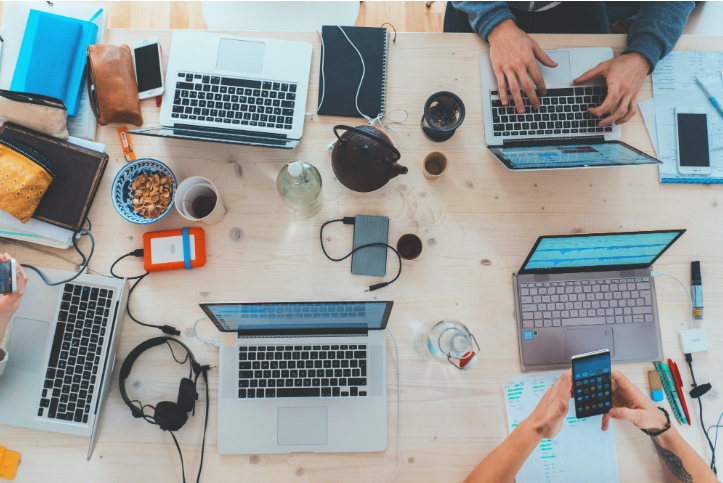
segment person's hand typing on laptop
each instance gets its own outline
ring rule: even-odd
[[[657,407],[653,401],[638,388],[624,375],[620,371],[612,370],[613,408],[602,419],[602,430],[607,431],[611,419],[625,420],[630,422],[640,429],[653,434],[665,431],[656,436],[651,436],[652,441],[665,475],[667,482],[705,482],[714,483],[718,481],[715,475],[705,462],[688,444],[677,431],[675,427],[669,424],[667,416]]]
[[[632,118],[638,110],[637,97],[646,77],[651,70],[651,65],[644,56],[636,52],[630,52],[601,63],[573,81],[577,84],[582,84],[600,76],[604,77],[607,85],[607,96],[601,105],[589,107],[587,111],[597,117],[609,114],[598,125],[602,127],[609,126],[614,122],[618,124],[623,124]]]
[[[514,21],[508,19],[496,26],[490,33],[488,37],[490,45],[490,57],[495,75],[497,79],[502,106],[507,106],[509,101],[507,93],[508,87],[511,92],[517,112],[521,114],[525,112],[522,100],[521,89],[527,94],[533,109],[540,108],[540,102],[537,95],[546,95],[546,88],[544,80],[536,62],[538,61],[549,68],[558,66],[540,47],[537,42],[532,39],[516,25]]]
[[[28,278],[23,271],[20,263],[17,263],[17,292],[0,296],[0,344],[5,337],[7,327],[15,312],[18,308],[22,297],[24,293]],[[8,356],[4,349],[0,346],[0,375],[2,374]],[[6,253],[0,256],[0,262],[4,261],[11,260],[11,256]]]
[[[520,423],[504,442],[485,458],[466,479],[464,483],[501,482],[513,482],[516,475],[526,460],[542,439],[547,439],[556,437],[562,428],[564,419],[567,415],[572,392],[572,372],[569,370],[564,372],[555,384],[549,388],[529,417]]]

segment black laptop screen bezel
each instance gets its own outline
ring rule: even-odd
[[[521,167],[511,164],[502,154],[499,149],[514,147],[523,147],[522,141],[516,142],[511,142],[507,145],[487,146],[488,150],[508,169],[514,171],[546,170],[561,169],[592,168],[620,167],[625,166],[641,166],[660,165],[664,164],[659,160],[622,141],[591,141],[589,138],[581,137],[576,140],[573,138],[562,140],[551,139],[531,140],[525,140],[524,143],[530,146],[559,145],[580,144],[587,144],[591,145],[602,144],[618,144],[648,159],[650,162],[640,163],[616,163],[596,165],[587,165],[583,164],[566,166],[562,167],[558,166],[549,166]],[[539,140],[539,144],[534,142]]]
[[[299,336],[303,335],[348,334],[365,334],[372,330],[384,330],[386,329],[394,301],[390,300],[326,300],[322,301],[300,302],[295,301],[247,302],[229,302],[203,303],[199,304],[200,307],[220,332],[236,333],[245,336],[275,336],[284,335]],[[219,322],[209,307],[223,305],[256,305],[260,304],[277,305],[285,305],[290,303],[311,305],[322,303],[384,303],[386,305],[381,324],[379,328],[338,328],[328,327],[324,328],[296,329],[230,330],[226,329]]]
[[[579,273],[580,272],[598,272],[627,270],[646,269],[652,266],[670,247],[674,243],[686,232],[686,229],[670,229],[668,230],[657,230],[626,232],[586,233],[555,235],[543,235],[539,237],[523,263],[518,273],[519,275],[540,274]],[[525,269],[525,268],[543,239],[558,238],[587,237],[592,236],[619,235],[632,235],[662,233],[675,233],[679,234],[668,243],[668,244],[650,263],[618,265],[607,265],[579,267],[550,268],[534,269]]]

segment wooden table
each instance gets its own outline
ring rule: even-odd
[[[391,46],[387,107],[407,109],[409,121],[394,127],[402,134],[401,161],[410,171],[372,194],[359,194],[346,189],[333,177],[328,150],[334,124],[363,124],[357,119],[315,117],[307,120],[302,144],[294,151],[133,137],[137,155],[163,160],[180,180],[193,175],[207,176],[218,186],[229,211],[221,223],[207,228],[207,267],[191,272],[155,273],[142,282],[132,299],[132,311],[142,320],[175,325],[201,362],[216,363],[218,351],[193,339],[192,324],[203,315],[197,303],[231,300],[395,299],[389,326],[398,340],[402,384],[401,473],[397,482],[459,481],[507,435],[502,385],[520,372],[511,279],[539,234],[685,228],[689,230],[655,265],[689,283],[690,260],[702,260],[706,299],[705,320],[713,347],[723,347],[723,302],[723,257],[720,253],[722,194],[720,186],[660,185],[655,167],[510,173],[485,149],[479,71],[479,53],[488,47],[476,34],[399,34]],[[85,462],[88,439],[1,426],[0,443],[23,454],[17,481],[181,481],[178,453],[169,435],[132,416],[114,387],[105,409],[104,426],[92,461]],[[211,410],[202,481],[388,482],[397,470],[397,379],[392,341],[388,346],[388,448],[384,453],[220,456],[216,451],[217,372],[211,372]],[[380,279],[350,276],[348,264],[326,261],[319,247],[318,229],[323,221],[359,213],[390,216],[390,243],[409,232],[420,235],[425,247],[420,259],[405,263],[400,281],[381,291],[367,294],[363,289]],[[105,274],[115,258],[140,246],[144,231],[179,228],[186,225],[176,211],[148,229],[123,221],[111,205],[111,180],[124,163],[115,125],[98,130],[98,140],[106,144],[111,159],[90,215],[98,247],[90,267]],[[466,373],[421,359],[412,342],[415,330],[423,321],[456,318],[469,326],[482,347],[478,366]],[[283,165],[298,158],[316,165],[324,180],[325,209],[313,220],[296,222],[286,213],[274,182]],[[174,363],[166,350],[158,348],[142,356],[129,379],[129,393],[147,403],[176,398],[179,380],[187,370]],[[621,482],[661,481],[661,470],[649,439],[630,424],[615,424]],[[467,119],[451,140],[440,145],[425,139],[419,126],[425,99],[437,90],[453,90],[466,103]],[[684,381],[691,381],[678,343],[678,330],[688,325],[688,299],[673,281],[659,280],[658,287],[664,354],[680,363]],[[204,404],[200,401],[195,415],[178,434],[190,482],[199,464]],[[540,36],[535,37],[544,48],[610,46],[618,53],[625,47],[625,36]],[[265,33],[258,35],[313,43],[314,53],[307,111],[315,109],[320,47],[317,33]],[[712,350],[696,356],[696,376],[723,388],[723,351]],[[108,43],[119,44],[159,36],[167,59],[173,31],[109,30]],[[451,159],[448,174],[433,182],[422,177],[421,161],[426,153],[439,149]],[[125,320],[118,357],[120,362],[136,344],[160,333]],[[54,268],[72,269],[67,262],[4,242],[1,247],[23,261]],[[654,155],[640,114],[623,127],[623,141]],[[351,228],[328,227],[330,253],[347,253],[352,244]],[[689,37],[680,39],[677,49],[722,50],[723,38]],[[678,427],[695,449],[710,459],[697,415],[691,427]],[[618,366],[645,391],[651,363]],[[151,99],[143,102],[145,126],[157,125],[159,109]],[[711,397],[706,400],[706,422],[711,425],[723,409],[723,403]],[[131,276],[143,270],[136,259],[119,269]],[[210,322],[200,323],[202,337],[219,337]],[[640,94],[641,101],[652,96],[649,77]],[[396,261],[390,256],[388,275],[396,271]]]

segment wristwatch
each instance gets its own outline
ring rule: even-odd
[[[652,437],[658,436],[662,434],[668,430],[671,426],[669,414],[663,407],[658,407],[659,410],[663,412],[666,417],[667,422],[664,428],[658,431],[652,431],[644,429],[641,429],[641,431],[648,435]]]

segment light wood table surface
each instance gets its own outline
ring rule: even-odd
[[[387,108],[406,108],[410,119],[394,126],[402,135],[401,161],[410,171],[370,194],[352,193],[333,177],[328,150],[334,124],[362,125],[361,120],[318,117],[307,119],[302,144],[294,151],[133,137],[136,154],[165,161],[180,181],[195,174],[210,178],[219,188],[228,211],[221,224],[206,226],[208,258],[207,267],[189,272],[154,273],[141,283],[131,301],[134,315],[150,323],[175,325],[202,363],[217,363],[219,351],[194,339],[191,327],[203,315],[199,302],[277,300],[394,299],[389,326],[398,339],[402,387],[401,458],[400,482],[460,481],[508,435],[502,385],[520,372],[511,280],[539,234],[685,228],[689,230],[654,266],[689,283],[691,260],[702,261],[705,297],[705,323],[714,349],[695,357],[696,378],[723,388],[723,324],[723,257],[720,253],[722,192],[719,186],[661,185],[655,167],[510,173],[485,149],[478,55],[488,46],[476,35],[400,33],[391,45]],[[100,441],[91,462],[85,462],[88,439],[0,426],[0,443],[23,454],[16,481],[181,481],[178,453],[169,435],[131,415],[114,386],[107,403]],[[384,453],[220,456],[217,452],[217,372],[211,372],[211,408],[202,481],[333,482],[386,482],[396,473],[397,377],[392,340],[388,343],[388,448]],[[389,216],[391,245],[404,233],[418,233],[425,245],[420,259],[405,263],[400,281],[376,293],[363,292],[376,278],[351,276],[348,263],[331,263],[319,248],[319,227],[324,221],[357,214]],[[90,214],[97,245],[91,268],[105,274],[116,257],[142,246],[142,233],[186,226],[177,211],[149,228],[124,222],[111,205],[110,188],[114,176],[124,164],[115,126],[99,128],[97,140],[106,144],[111,159]],[[469,373],[422,360],[412,341],[420,322],[456,318],[469,326],[482,347],[479,363]],[[315,164],[324,179],[325,208],[314,220],[294,221],[286,212],[274,182],[283,164],[298,159]],[[141,357],[129,378],[129,393],[147,403],[176,398],[179,380],[188,369],[175,364],[165,348],[156,348]],[[661,481],[662,474],[649,438],[629,424],[615,424],[621,482]],[[425,99],[439,89],[458,93],[468,109],[465,122],[450,141],[439,145],[424,138],[419,124]],[[689,302],[673,280],[661,279],[657,284],[664,354],[679,363],[685,384],[691,382],[678,341],[678,331],[687,326]],[[198,468],[204,409],[203,386],[196,414],[178,434],[190,482]],[[536,35],[543,48],[610,46],[620,54],[626,37],[612,35]],[[317,33],[263,33],[257,35],[313,43],[314,53],[307,111],[312,111],[317,101],[320,42]],[[144,38],[159,36],[167,61],[173,31],[109,30],[108,43],[129,44]],[[125,319],[118,357],[120,363],[139,342],[161,334]],[[451,162],[447,174],[434,182],[423,178],[421,164],[426,153],[436,150],[444,152]],[[21,260],[53,268],[73,269],[68,263],[3,241],[0,246]],[[654,155],[654,151],[639,113],[623,127],[623,141]],[[352,246],[352,228],[331,225],[326,233],[331,254],[346,254]],[[677,427],[706,461],[710,459],[694,405],[692,427]],[[677,50],[723,50],[722,37],[689,37],[679,40]],[[617,366],[647,393],[650,363]],[[713,424],[723,408],[723,400],[706,397],[706,424]],[[143,101],[144,126],[157,125],[159,111],[152,100]],[[142,272],[141,261],[125,261],[118,271],[130,275]],[[199,324],[203,338],[219,337],[209,322]],[[640,93],[640,100],[651,97],[650,77]],[[388,279],[396,272],[396,259],[389,256]]]

